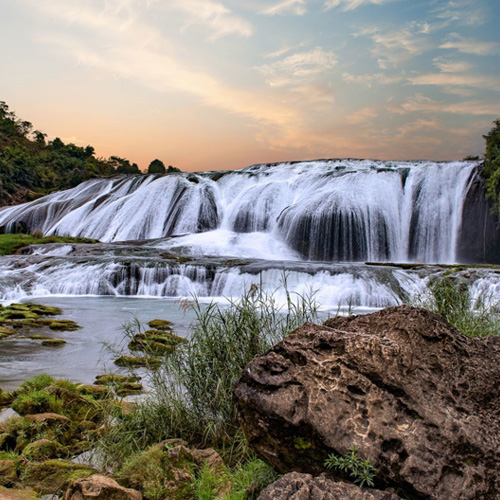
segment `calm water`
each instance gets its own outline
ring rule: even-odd
[[[40,341],[21,338],[6,339],[0,342],[0,387],[4,390],[10,390],[18,386],[23,381],[33,376],[44,372],[59,378],[68,378],[77,382],[92,383],[96,376],[107,371],[120,372],[119,368],[113,364],[113,354],[105,348],[104,344],[124,345],[122,325],[137,318],[144,323],[156,318],[167,319],[174,322],[176,334],[187,336],[189,325],[193,319],[192,309],[185,314],[180,307],[179,303],[173,300],[105,297],[45,297],[41,299],[33,299],[29,301],[60,307],[63,311],[63,315],[57,318],[71,319],[83,327],[79,330],[72,332],[58,332],[31,330],[33,334],[43,333],[54,338],[64,339],[68,344],[58,348],[42,346]]]

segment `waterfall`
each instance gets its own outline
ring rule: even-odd
[[[0,209],[0,229],[7,231],[41,231],[45,234],[81,236],[108,242],[132,240],[167,239],[157,243],[165,248],[175,248],[187,255],[200,254],[232,257],[337,262],[401,262],[456,263],[464,200],[478,164],[473,162],[392,162],[344,160],[331,160],[273,165],[257,165],[239,171],[155,176],[139,176],[88,181],[70,190],[55,193],[24,205]]]

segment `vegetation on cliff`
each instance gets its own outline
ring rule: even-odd
[[[97,240],[85,238],[75,237],[51,236],[44,237],[40,235],[34,234],[32,235],[19,233],[17,234],[0,234],[0,255],[8,255],[15,254],[20,249],[33,244],[68,243],[66,244],[92,243],[96,243]]]
[[[494,120],[494,125],[488,133],[487,135],[483,136],[486,141],[486,150],[484,160],[483,176],[485,180],[485,184],[487,197],[493,205],[493,210],[498,214],[500,214],[500,119]]]
[[[4,101],[0,101],[0,206],[26,202],[54,191],[71,188],[83,181],[98,177],[107,177],[117,174],[141,174],[138,165],[116,155],[106,159],[96,157],[93,146],[81,147],[71,143],[65,144],[59,137],[47,142],[47,135],[39,130],[34,130],[31,123],[17,117]],[[171,167],[167,172],[179,171]]]

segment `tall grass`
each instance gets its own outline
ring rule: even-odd
[[[246,364],[282,339],[291,331],[307,321],[315,321],[318,308],[312,292],[304,296],[288,292],[285,278],[283,284],[287,304],[281,308],[277,303],[276,294],[268,294],[255,284],[237,300],[230,300],[226,307],[214,303],[204,306],[194,299],[193,306],[196,318],[191,329],[191,336],[188,343],[179,345],[174,352],[164,357],[160,366],[149,372],[149,383],[153,393],[132,412],[120,418],[111,429],[103,443],[109,455],[119,460],[134,452],[167,438],[181,438],[193,444],[216,447],[231,461],[245,455],[246,447],[240,427],[233,392],[234,383],[241,375]],[[129,329],[129,335],[134,333]]]
[[[438,278],[434,278],[429,281],[427,293],[411,304],[425,308],[443,316],[450,324],[469,337],[486,337],[500,334],[500,310],[498,302],[494,301],[492,296],[481,292],[474,297],[468,284],[456,277],[445,276]]]

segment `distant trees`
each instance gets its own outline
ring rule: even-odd
[[[483,136],[486,142],[486,150],[484,160],[484,164],[483,175],[485,182],[487,196],[493,205],[494,211],[498,214],[500,214],[500,119],[498,119],[493,122],[495,126],[487,133],[489,134]]]
[[[169,173],[180,172],[182,171],[178,168],[169,165],[167,169],[166,169],[164,164],[161,160],[155,159],[150,164],[148,168],[148,174],[162,174]]]

